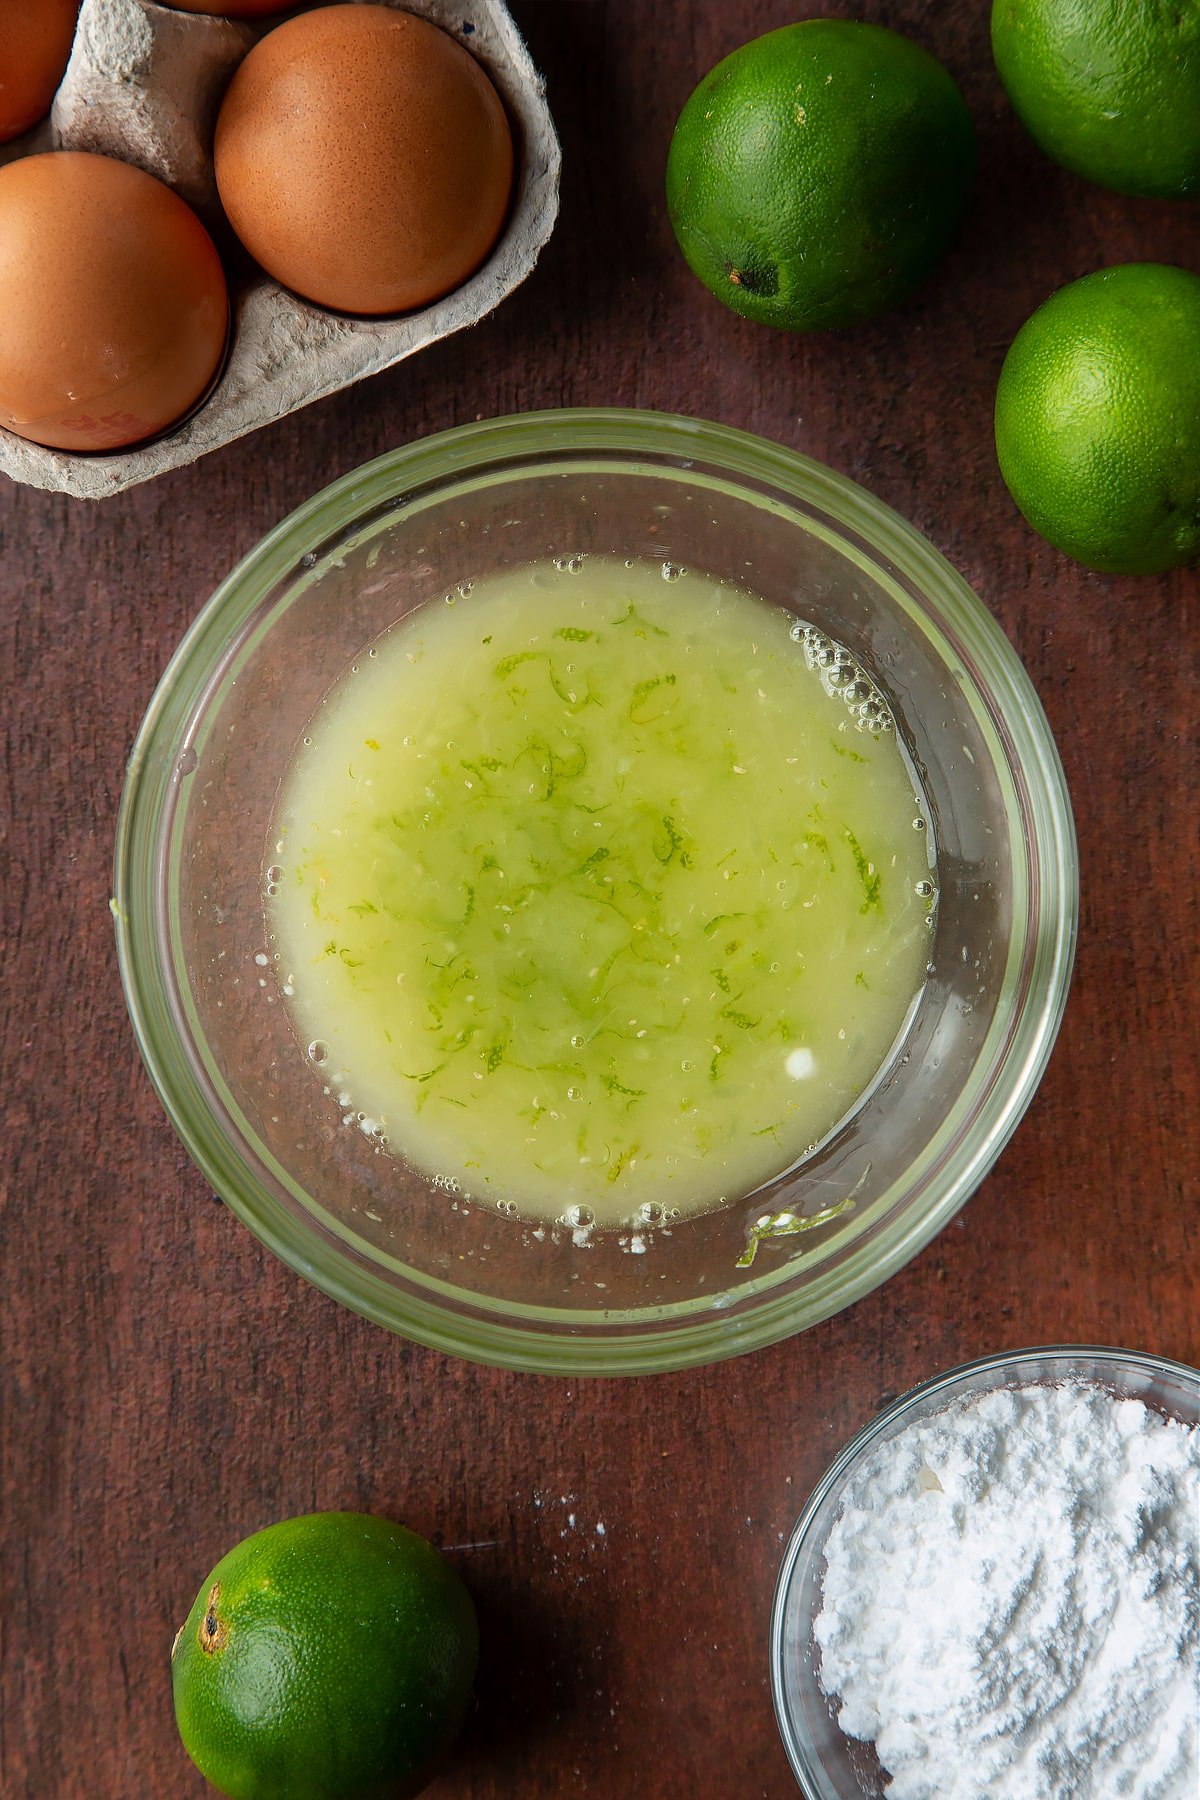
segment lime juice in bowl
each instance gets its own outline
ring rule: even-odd
[[[268,1244],[333,1295],[395,1329],[477,1359],[575,1373],[672,1367],[754,1348],[843,1307],[908,1259],[970,1194],[1005,1143],[1037,1084],[1066,999],[1077,898],[1072,827],[1059,764],[1035,695],[1006,640],[955,573],[897,517],[831,472],[772,445],[711,425],[636,413],[546,414],[467,427],[394,453],[321,494],[279,527],[209,602],[160,684],[131,761],[118,840],[116,899],[122,972],[144,1056],[172,1117],[213,1186]],[[600,1214],[593,1193],[550,1197],[446,1162],[446,1143],[424,1144],[413,1123],[427,1127],[433,1100],[397,1113],[365,1089],[375,1058],[344,1056],[305,972],[336,961],[348,973],[382,897],[368,886],[304,964],[302,942],[283,942],[284,888],[300,889],[312,848],[287,814],[343,696],[382,681],[390,653],[408,635],[450,621],[439,667],[430,824],[475,877],[459,874],[456,893],[396,874],[388,905],[402,913],[419,885],[438,917],[406,916],[409,968],[418,929],[510,925],[559,957],[542,987],[516,980],[537,1030],[563,998],[565,943],[600,947],[569,970],[578,1017],[598,1023],[592,974],[616,951],[624,983],[643,939],[662,955],[667,924],[693,951],[716,941],[703,992],[675,987],[673,960],[640,993],[710,1008],[708,1068],[652,1068],[652,1080],[589,1060],[582,1072],[601,1103],[673,1095],[681,1118],[685,1077],[710,1074],[717,1041],[768,1055],[786,1097],[805,1102],[868,1015],[854,1011],[881,992],[854,981],[845,1022],[819,1045],[770,964],[796,948],[833,978],[818,936],[772,937],[768,847],[781,859],[789,917],[820,893],[839,893],[853,932],[922,932],[923,961],[895,960],[894,1020],[873,1019],[877,1042],[813,1120],[754,1119],[763,1158],[737,1129],[722,1150],[727,1178],[703,1191],[698,1160],[665,1203],[634,1186],[644,1175],[641,1150],[619,1163],[617,1223],[583,1228],[571,1205]],[[440,768],[466,718],[453,710],[486,682],[510,706],[572,703],[559,646],[582,679],[625,685],[623,730],[598,730],[594,705],[558,718],[560,737],[524,769],[562,854],[577,827],[610,854],[567,870],[578,902],[609,894],[614,925],[554,933],[554,909],[536,894],[512,915],[485,910],[482,883],[515,882],[543,852],[509,820],[498,846],[457,841],[465,811]],[[653,623],[673,639],[672,663],[604,641],[554,637],[555,696],[543,645],[464,643],[485,612],[537,572],[574,599],[537,627],[518,621],[516,635],[599,629],[582,617],[582,598],[609,572],[656,595]],[[732,802],[751,767],[718,734],[733,727],[753,745],[753,719],[777,717],[754,752],[777,781],[790,769],[862,774],[864,766],[828,748],[828,768],[787,739],[803,716],[830,722],[829,739],[891,770],[893,801],[879,820],[853,798],[832,833],[804,816],[820,801],[795,789],[796,815]],[[654,756],[653,829],[599,831],[565,809],[572,778],[584,807],[601,803],[579,773],[580,748],[601,767],[646,726],[666,732],[661,703],[711,716],[712,729],[672,763]],[[730,655],[723,659],[737,695],[681,686],[684,621],[719,591],[744,652],[747,606],[756,620],[778,619],[787,680],[813,679],[792,705]],[[751,905],[715,906],[721,846],[709,824],[735,821],[760,885]],[[441,1073],[479,1087],[531,1059],[495,1029]],[[454,986],[442,1020],[452,1042],[490,990]],[[364,758],[392,759],[382,727],[361,722],[354,780]],[[766,913],[755,938],[720,934],[721,912]],[[646,1040],[636,1006],[616,1022],[622,1060]],[[664,1170],[680,1143],[662,1136],[664,1107],[644,1106]],[[860,937],[852,972],[877,976],[889,958]],[[534,727],[519,741],[499,735],[484,754],[511,769]],[[603,632],[646,595],[617,597]],[[439,1065],[404,1060],[405,1087]],[[478,763],[500,808],[502,771]],[[635,880],[662,899],[631,906]],[[825,837],[836,868],[813,862]],[[679,777],[708,770],[689,796]]]
[[[927,818],[885,702],[846,652],[781,608],[672,563],[572,556],[450,591],[368,648],[311,720],[282,793],[268,882],[268,936],[299,1035],[331,1098],[360,1127],[469,1199],[574,1228],[650,1225],[736,1200],[797,1164],[853,1110],[889,1061],[924,982],[935,894]]]

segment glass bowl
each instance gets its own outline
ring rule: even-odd
[[[602,410],[550,412],[472,424],[396,450],[334,483],[273,530],[215,592],[180,645],[151,703],[130,760],[117,831],[114,908],[123,984],[144,1060],[176,1129],[211,1185],[265,1243],[325,1292],[393,1330],[474,1360],[553,1373],[642,1372],[702,1363],[767,1344],[846,1307],[907,1262],[964,1204],[1012,1134],[1044,1069],[1064,1010],[1079,899],[1073,825],[1061,766],[1037,697],[1010,645],[972,591],[922,537],[853,483],[785,449],[724,427],[660,414]],[[845,644],[889,701],[924,790],[939,860],[939,898],[926,985],[905,1042],[862,1106],[799,1167],[743,1200],[640,1237],[596,1231],[582,1247],[569,1229],[538,1231],[453,1195],[347,1129],[301,1055],[266,963],[262,878],[278,784],[314,709],[358,653],[397,619],[456,585],[539,559],[590,554],[675,561],[745,585]]]
[[[1092,1346],[1049,1346],[998,1355],[963,1365],[915,1388],[878,1415],[846,1445],[810,1497],[788,1542],[775,1592],[770,1631],[771,1680],[776,1716],[792,1770],[806,1800],[886,1800],[887,1790],[874,1746],[845,1736],[838,1725],[832,1703],[818,1684],[819,1652],[812,1629],[820,1608],[825,1548],[848,1482],[865,1457],[914,1423],[929,1419],[959,1398],[995,1389],[1081,1380],[1101,1385],[1120,1398],[1135,1399],[1167,1416],[1193,1426],[1200,1424],[1200,1374],[1185,1365],[1136,1352]]]

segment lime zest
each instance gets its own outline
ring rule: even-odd
[[[703,929],[705,938],[710,937],[714,934],[721,924],[748,916],[745,912],[720,913],[707,921]]]
[[[635,1143],[620,1151],[606,1171],[606,1181],[611,1184],[616,1182],[624,1170],[636,1156],[640,1149],[640,1145]]]
[[[665,711],[638,717],[640,709],[653,693],[664,687],[675,687],[678,677],[673,673],[647,678],[635,684],[628,710],[628,716],[631,722],[638,725],[652,723],[665,716]]]
[[[859,911],[865,913],[873,909],[882,910],[881,877],[867,858],[855,834],[850,828],[846,827],[843,834],[852,851],[860,878],[863,884],[865,897]]]
[[[748,1230],[746,1248],[736,1261],[735,1268],[749,1267],[755,1260],[760,1244],[766,1241],[784,1238],[813,1230],[852,1210],[856,1204],[852,1193],[836,1203],[807,1216],[787,1210],[763,1216]]]
[[[532,660],[540,660],[546,653],[531,650],[513,653],[503,658],[495,665],[494,672],[497,678],[505,682],[517,667]]]
[[[404,1070],[400,1071],[404,1079],[418,1083],[428,1083],[448,1065],[445,1059],[442,1062],[422,1073],[411,1073]]]
[[[633,635],[644,639],[648,633],[664,638],[670,635],[669,631],[643,617],[638,611],[631,600],[624,614],[608,622],[612,626],[633,625],[634,629]]]
[[[626,1107],[631,1106],[635,1100],[645,1097],[646,1090],[630,1087],[624,1084],[616,1077],[612,1075],[603,1075],[600,1080],[606,1091],[613,1096],[619,1095],[626,1098]]]
[[[653,855],[665,868],[678,856],[681,867],[688,868],[693,867],[693,860],[690,852],[686,849],[684,836],[678,829],[672,816],[665,814],[661,820],[662,832],[656,832],[652,845]]]

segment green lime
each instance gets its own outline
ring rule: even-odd
[[[665,176],[669,215],[685,259],[704,285],[733,310],[761,323],[796,331],[830,329],[870,318],[900,301],[930,273],[946,248],[970,187],[975,157],[974,127],[960,91],[943,66],[906,37],[867,23],[820,19],[784,26],[736,49],[707,75],[685,104],[673,134]]]
[[[994,0],[991,21],[993,51],[1001,79],[1019,118],[1044,151],[1067,168],[1119,193],[1175,199],[1200,194],[1200,3],[1196,0]]]
[[[397,1800],[419,1792],[459,1729],[476,1670],[478,1638],[474,1607],[459,1577],[435,1548],[412,1532],[378,1518],[350,1513],[319,1513],[282,1522],[248,1537],[225,1556],[204,1583],[171,1651],[175,1715],[187,1752],[213,1786],[236,1800]]]
[[[1058,549],[1099,571],[1154,574],[1200,559],[1200,277],[1171,266],[1131,263],[1091,274],[1059,290],[1025,323],[1011,346],[1002,368],[996,400],[996,443],[1001,472],[1020,510],[1035,529]]]

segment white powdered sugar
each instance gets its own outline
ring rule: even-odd
[[[997,1391],[965,1399],[874,1449],[850,1481],[827,1545],[822,1608],[814,1624],[822,1683],[848,1736],[874,1742],[895,1800],[1197,1800],[1200,1668],[1200,1432],[1088,1383]]]

